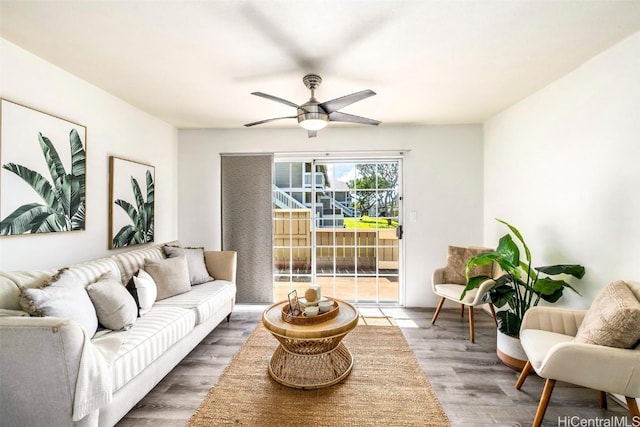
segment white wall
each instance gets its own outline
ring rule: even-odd
[[[7,99],[74,122],[87,127],[87,203],[85,231],[19,236],[0,236],[0,270],[37,269],[58,267],[109,255],[112,251],[108,251],[108,157],[113,155],[154,165],[156,174],[155,221],[156,241],[161,242],[177,239],[177,129],[137,109],[94,86],[60,69],[5,40],[0,38],[0,96]]]
[[[488,121],[484,124],[485,159],[484,182],[484,212],[485,244],[495,245],[505,229],[494,221],[495,217],[505,219],[520,229],[532,251],[535,265],[563,262],[578,262],[586,267],[585,279],[575,283],[585,297],[571,295],[563,301],[567,306],[586,308],[600,289],[613,280],[622,279],[640,280],[640,140],[640,32],[595,57],[576,70]]]
[[[405,234],[406,306],[434,306],[437,301],[430,288],[432,270],[445,264],[447,244],[482,244],[482,164],[483,160],[482,129],[479,125],[459,126],[421,126],[387,127],[383,125],[375,128],[363,127],[330,127],[320,131],[317,139],[308,139],[300,128],[287,129],[179,130],[179,236],[182,241],[215,249],[220,249],[220,153],[269,152],[322,152],[376,150],[411,150],[405,155],[404,170]],[[407,222],[411,211],[417,212],[416,223]]]

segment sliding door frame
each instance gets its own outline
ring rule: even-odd
[[[311,183],[315,184],[316,165],[354,163],[352,164],[398,162],[398,181],[397,185],[398,191],[398,225],[401,231],[404,220],[403,197],[404,181],[404,159],[403,152],[381,152],[376,153],[324,153],[320,155],[312,153],[300,153],[295,155],[287,154],[274,154],[274,172],[276,163],[288,162],[311,163]],[[376,285],[376,294],[375,301],[358,301],[357,279],[354,284],[354,294],[356,302],[363,305],[398,306],[404,306],[406,293],[405,279],[404,248],[404,241],[401,237],[398,241],[397,277],[398,283],[398,290],[397,301],[380,301],[380,278],[386,275],[380,273],[380,269],[376,266],[374,276],[369,276],[365,274],[359,277],[374,277]],[[317,208],[312,204],[311,215],[311,281],[317,281],[318,273],[317,253],[318,249],[317,235],[318,223],[315,212]],[[315,204],[317,191],[316,186],[311,184],[311,201]],[[334,252],[334,264],[333,276],[334,287],[337,275]],[[380,248],[380,244],[378,240],[374,249],[377,255]],[[274,292],[275,290],[275,279],[278,274],[274,268]],[[352,277],[358,278],[357,270]],[[358,232],[357,228],[353,231],[357,237]],[[354,254],[357,249],[357,244],[353,249]],[[275,249],[274,251],[274,266],[275,264]],[[326,274],[319,277],[328,277]],[[355,262],[357,267],[357,256]]]

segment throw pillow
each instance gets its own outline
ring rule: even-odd
[[[633,348],[640,339],[640,303],[633,292],[624,281],[616,281],[606,286],[596,297],[586,314],[576,334],[575,341],[584,343],[621,348]]]
[[[204,248],[184,248],[169,246],[164,246],[164,251],[168,258],[174,258],[182,255],[186,256],[191,285],[195,285],[205,283],[214,280],[209,274],[206,268],[204,257]]]
[[[23,310],[33,316],[46,317],[57,317],[69,319],[78,323],[85,331],[88,336],[92,337],[96,332],[98,325],[96,312],[87,292],[79,278],[67,269],[63,268],[40,288],[22,288],[20,299]]]
[[[491,249],[485,248],[462,247],[450,246],[448,248],[447,263],[444,273],[444,283],[451,284],[457,284],[466,285],[466,277],[465,273],[467,263],[472,257],[482,253],[491,251]],[[491,276],[492,269],[492,265],[490,264],[485,266],[477,266],[472,268],[470,272],[470,277],[481,276]]]
[[[138,315],[138,307],[135,300],[114,274],[110,272],[107,272],[98,278],[97,282],[88,285],[86,289],[96,310],[99,323],[104,327],[111,330],[125,330],[130,328],[135,322]]]
[[[150,310],[157,297],[157,286],[154,280],[148,273],[141,269],[140,269],[129,281],[126,287],[133,297],[138,308],[138,316],[143,316]]]
[[[145,259],[144,269],[153,279],[157,285],[157,300],[161,300],[172,296],[187,292],[191,289],[191,285],[187,261],[185,256],[177,256],[179,257],[157,260]]]

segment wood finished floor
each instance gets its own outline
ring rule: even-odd
[[[519,392],[514,387],[518,373],[500,363],[495,355],[495,327],[491,318],[480,310],[476,310],[476,344],[468,342],[468,318],[461,319],[458,310],[443,310],[435,325],[431,325],[432,309],[378,308],[359,307],[364,316],[392,316],[404,334],[453,426],[531,426],[544,381],[532,374]],[[238,305],[235,310],[230,323],[222,323],[208,336],[141,401],[118,423],[117,427],[146,426],[170,427],[186,425],[190,417],[259,322],[264,306]],[[609,410],[599,409],[597,392],[563,383],[557,383],[544,422],[544,426],[613,425],[628,415],[627,410],[609,398]],[[597,418],[601,424],[595,424]]]

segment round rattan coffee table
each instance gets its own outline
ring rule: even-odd
[[[310,325],[299,325],[286,322],[282,317],[282,309],[289,301],[283,301],[272,305],[265,310],[262,317],[262,323],[280,343],[271,358],[269,364],[269,372],[272,378],[279,383],[289,387],[303,389],[316,389],[330,386],[341,381],[349,375],[353,366],[353,358],[351,353],[341,341],[358,324],[358,311],[351,303],[336,299],[339,309],[337,316],[324,322]]]

